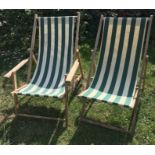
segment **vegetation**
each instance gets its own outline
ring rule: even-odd
[[[80,101],[76,96],[81,90],[81,87],[78,87],[75,92],[70,94],[69,115],[69,126],[67,131],[60,122],[40,120],[17,117],[13,119],[9,119],[0,123],[0,144],[155,144],[155,111],[154,113],[155,105],[155,72],[154,74],[155,66],[155,32],[152,28],[151,38],[148,52],[150,57],[147,72],[145,89],[140,98],[140,106],[137,124],[135,134],[132,138],[124,134],[95,126],[78,122],[79,117],[82,105]],[[3,75],[16,64],[28,56],[26,49],[30,46],[30,42],[34,13],[44,16],[57,15],[75,15],[78,10],[0,10],[0,65],[0,113],[12,113],[13,109],[13,99],[10,93],[12,90],[12,81],[8,81],[5,89],[2,88],[3,80]],[[102,13],[108,16],[120,15],[131,16],[145,16],[155,12],[154,10],[80,10],[82,17],[81,15],[80,49],[82,61],[82,65],[84,68],[85,75],[87,75],[90,61],[90,50],[94,43],[100,14]],[[20,107],[20,111],[25,111],[28,113],[51,116],[61,116],[63,106],[61,102],[57,100],[49,98],[29,97],[20,97],[21,106]],[[129,121],[130,111],[125,108],[122,109],[118,107],[100,103],[91,108],[88,117],[103,121],[107,121],[108,123],[120,125],[126,127]],[[21,83],[25,80],[27,68],[25,66],[18,74],[19,83]],[[154,27],[155,22],[153,24]]]

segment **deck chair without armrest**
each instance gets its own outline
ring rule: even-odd
[[[130,133],[134,133],[135,125],[136,125],[137,113],[138,101],[141,91],[144,87],[144,84],[146,72],[147,58],[148,60],[147,52],[150,34],[151,27],[153,16],[150,16],[150,18],[142,17],[143,18],[135,17],[105,17],[101,16],[97,35],[94,49],[92,51],[92,61],[89,73],[85,90],[78,95],[83,102],[83,107],[80,120],[89,123],[112,129],[123,132]],[[99,101],[132,109],[131,121],[128,129],[126,129],[99,122],[86,118],[86,114],[92,101]],[[100,37],[101,33],[102,34],[100,50],[100,55],[98,64],[95,75],[90,85],[90,82],[93,72],[92,68],[95,66],[96,52]],[[87,101],[90,103],[87,106]]]
[[[80,13],[78,13],[78,16],[49,17],[39,17],[35,14],[34,23],[32,37],[30,52],[30,57],[24,60],[15,67],[4,76],[6,78],[12,77],[14,82],[14,90],[12,93],[14,99],[15,105],[15,114],[21,116],[36,118],[65,121],[66,127],[68,123],[68,94],[69,90],[74,82],[79,82],[83,76],[83,73],[80,61],[78,46],[78,42],[80,21]],[[40,96],[55,97],[62,100],[64,104],[65,108],[65,118],[58,118],[39,116],[34,115],[22,114],[18,112],[19,106],[17,95],[21,95]],[[26,84],[18,88],[16,78],[16,73],[24,64],[29,63],[28,70],[28,75]],[[35,34],[36,36],[37,24],[39,28],[39,54],[37,62],[34,54]],[[35,71],[32,77],[31,76],[32,65],[33,59],[37,63]],[[78,67],[80,70],[80,74],[76,74]],[[76,41],[74,45],[74,40]],[[75,40],[74,38],[75,34]]]

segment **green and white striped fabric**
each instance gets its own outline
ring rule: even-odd
[[[29,84],[24,88],[20,90],[18,94],[28,95],[43,96],[48,96],[61,98],[65,93],[65,85],[64,87],[65,79],[65,74],[69,72],[72,65],[73,55],[73,50],[75,19],[77,17],[69,16],[71,17],[66,16],[64,17],[40,17],[38,18],[39,28],[39,55],[37,65],[33,76]]]
[[[104,101],[108,103],[119,105],[132,108],[134,107],[134,98],[133,96],[136,88],[138,73],[139,65],[141,60],[142,52],[147,24],[148,18],[130,18],[114,17],[109,18],[104,18],[103,31],[101,43],[100,56],[95,76],[89,88],[80,94],[79,96],[88,98],[98,100]]]

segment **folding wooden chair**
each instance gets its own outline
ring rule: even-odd
[[[137,113],[138,101],[141,91],[144,87],[145,76],[146,72],[146,67],[148,58],[147,53],[151,27],[153,16],[150,16],[150,18],[142,17],[143,18],[135,17],[105,17],[101,16],[95,46],[93,51],[92,49],[92,62],[90,67],[90,71],[88,77],[86,88],[83,92],[79,94],[80,99],[84,101],[83,108],[80,120],[86,122],[93,124],[99,125],[103,127],[129,133],[133,133],[135,128]],[[132,115],[130,124],[128,129],[123,129],[123,128],[105,124],[104,123],[96,122],[90,119],[86,118],[86,112],[90,104],[87,105],[86,101],[93,101],[103,101],[107,103],[120,106],[125,107],[132,109]],[[100,38],[101,33],[102,35],[99,60],[95,75],[92,80],[90,85],[90,80],[94,71],[93,70],[95,65],[96,53],[97,48]]]
[[[14,99],[15,105],[15,114],[19,116],[23,116],[27,117],[47,119],[65,121],[66,127],[68,123],[68,94],[69,90],[74,82],[79,82],[83,76],[83,73],[80,61],[78,46],[79,31],[80,21],[80,14],[79,12],[77,16],[48,17],[39,17],[35,14],[33,29],[31,45],[30,52],[30,57],[26,59],[21,62],[5,75],[3,76],[6,78],[13,78],[14,90],[12,93]],[[18,113],[19,105],[18,98],[17,100],[17,95],[21,95],[40,96],[55,97],[62,100],[65,106],[65,118],[57,118],[40,116],[25,114]],[[16,72],[27,63],[29,63],[28,72],[27,83],[19,88],[17,87]],[[39,29],[39,55],[37,61],[34,54],[35,36],[36,36],[37,24]],[[33,59],[37,63],[36,68],[32,78],[31,77],[32,63]],[[80,67],[80,74],[75,74],[77,71]],[[73,43],[75,39],[75,44]]]

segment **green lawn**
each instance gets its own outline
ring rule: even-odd
[[[30,119],[18,117],[4,121],[5,122],[0,123],[0,144],[155,144],[155,73],[152,71],[155,70],[155,54],[154,50],[155,45],[152,43],[149,49],[150,57],[150,61],[148,65],[146,81],[145,90],[142,94],[140,100],[140,107],[136,129],[134,136],[131,138],[124,134],[95,126],[78,122],[80,112],[82,105],[79,100],[76,96],[80,91],[81,87],[77,88],[77,89],[74,93],[70,94],[69,115],[69,126],[67,130],[63,127],[61,122],[48,121],[42,120]],[[28,113],[32,113],[49,116],[60,116],[63,108],[63,104],[59,101],[54,99],[49,98],[45,98],[33,97],[34,98],[26,97],[20,97],[21,106],[19,111],[25,111]],[[88,117],[96,119],[96,120],[105,121],[112,124],[120,125],[125,127],[129,122],[130,110],[123,108],[102,103],[96,104],[95,103],[88,113]],[[0,88],[0,113],[11,113],[13,110],[13,99],[10,93],[12,89],[11,82],[7,82],[6,89]],[[82,65],[84,69],[86,76],[88,72],[88,68],[90,61],[90,52],[89,54],[90,47],[86,44],[81,47]],[[2,77],[13,65],[17,63],[17,61],[12,63],[12,65],[3,64],[0,70],[0,86],[2,85],[3,77]],[[28,68],[24,68],[18,75],[20,83],[24,78],[22,77],[26,76],[26,72],[23,71]],[[0,61],[2,62],[2,58]]]

